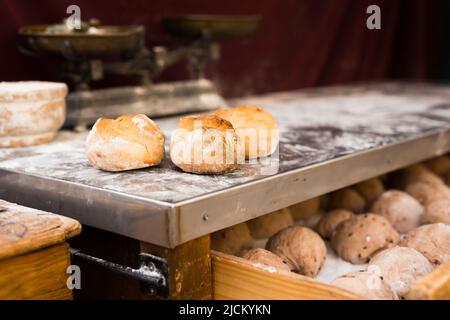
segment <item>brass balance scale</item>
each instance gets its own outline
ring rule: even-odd
[[[145,28],[140,25],[116,26],[103,26],[95,19],[82,23],[80,29],[73,29],[66,23],[51,25],[36,25],[21,27],[18,32],[20,52],[33,56],[58,56],[64,58],[64,67],[61,73],[61,80],[67,83],[72,90],[67,99],[68,108],[67,112],[66,127],[84,128],[94,122],[99,116],[108,117],[116,117],[125,113],[142,113],[152,116],[163,116],[172,114],[210,110],[226,105],[225,101],[218,93],[212,82],[204,78],[204,71],[207,63],[220,57],[220,42],[229,38],[247,37],[257,30],[260,20],[259,16],[225,16],[203,15],[187,15],[163,18],[162,22],[165,29],[176,41],[176,48],[171,50],[163,46],[145,47]],[[169,67],[183,60],[188,62],[191,78],[187,80],[154,84],[154,79]],[[133,76],[139,78],[139,85],[111,87],[102,89],[92,89],[91,85],[95,82],[106,78],[110,75],[121,76]],[[113,55],[121,57],[113,61],[107,58]]]

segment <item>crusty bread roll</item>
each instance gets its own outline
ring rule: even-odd
[[[201,174],[216,174],[229,172],[235,170],[243,156],[241,145],[232,125],[229,121],[213,115],[197,115],[195,116],[187,116],[180,119],[178,127],[172,135],[171,139],[170,152],[171,159],[174,164],[184,171]]]
[[[427,161],[424,163],[427,167],[430,170],[437,175],[441,176],[445,176],[449,171],[450,173],[450,156],[446,155],[442,155],[442,156],[437,157]]]
[[[329,210],[338,209],[345,209],[350,211],[354,213],[361,213],[366,206],[366,202],[364,198],[355,190],[351,188],[346,188],[338,190],[332,193],[329,203]]]
[[[86,145],[86,155],[89,161],[94,167],[107,171],[121,171],[142,168],[157,165],[161,162],[164,156],[164,135],[157,125],[145,115],[139,114],[135,115],[123,115],[114,120],[103,118],[98,119],[91,130],[87,138]]]
[[[289,208],[291,212],[294,219],[297,220],[303,219],[307,219],[318,213],[320,204],[320,198],[316,197],[290,206]]]
[[[35,145],[49,142],[53,139],[65,120],[66,110],[65,98],[68,90],[66,85],[63,83],[32,81],[25,81],[21,82],[0,82],[0,147],[21,147]]]
[[[279,134],[276,119],[269,113],[258,107],[250,106],[237,106],[230,109],[217,109],[214,114],[229,121],[233,126],[243,144],[245,143],[245,155],[246,159],[250,159],[267,156],[274,153],[279,143]]]
[[[254,239],[262,239],[270,237],[279,231],[285,228],[294,224],[294,222],[289,208],[284,208],[279,210],[257,218],[247,221],[248,226],[250,230],[251,234]]]

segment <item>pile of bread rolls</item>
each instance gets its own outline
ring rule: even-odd
[[[319,273],[327,258],[326,241],[342,260],[361,266],[361,270],[338,276],[332,284],[370,299],[412,299],[409,290],[412,285],[440,265],[450,260],[450,189],[448,185],[450,173],[450,156],[442,156],[420,164],[414,165],[382,177],[373,178],[318,198],[314,198],[216,233],[212,235],[212,245],[213,249],[245,258],[257,265],[269,266],[283,272],[293,272],[313,278]],[[264,248],[254,248],[261,243],[261,239],[268,239]]]
[[[269,156],[274,153],[278,145],[279,137],[277,122],[273,116],[259,107],[247,106],[237,106],[233,108],[216,110],[212,115],[202,115],[186,116],[181,118],[177,129],[172,134],[170,144],[170,157],[173,163],[182,170],[186,172],[201,174],[220,174],[230,172],[237,169],[240,163],[244,163],[246,159],[252,159]],[[116,119],[99,118],[90,132],[86,142],[86,154],[89,161],[94,167],[107,171],[120,171],[144,168],[160,164],[164,157],[164,134],[154,122],[145,115],[122,115]]]

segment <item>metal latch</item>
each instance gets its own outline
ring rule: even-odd
[[[70,249],[71,255],[85,262],[93,264],[107,269],[114,272],[139,281],[144,285],[145,290],[148,294],[157,296],[163,298],[169,298],[168,273],[168,265],[166,260],[148,253],[140,253],[139,256],[140,266],[138,270],[127,266],[125,266],[99,258],[83,253],[79,250],[75,249]]]

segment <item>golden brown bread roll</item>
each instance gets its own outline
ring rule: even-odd
[[[361,182],[352,186],[352,188],[356,190],[366,201],[369,204],[373,203],[385,190],[383,183],[380,178],[376,177],[376,178],[369,179]]]
[[[262,239],[269,238],[277,232],[293,224],[294,222],[289,209],[285,208],[280,210],[279,210],[257,218],[248,221],[247,223],[251,233],[252,237],[256,239]]]
[[[424,163],[427,168],[437,175],[441,176],[445,176],[449,171],[450,173],[450,157],[447,155],[443,155],[429,160]]]
[[[195,116],[187,116],[180,119],[178,127],[173,134],[171,138],[170,153],[171,159],[174,164],[184,171],[199,174],[216,174],[230,172],[238,168],[238,164],[243,156],[242,149],[237,135],[232,125],[229,121],[213,115],[197,115]]]
[[[403,189],[407,186],[414,183],[426,183],[432,185],[439,185],[444,183],[441,178],[432,172],[425,166],[421,164],[416,164],[411,166],[410,166],[399,171],[394,174],[395,178],[395,184],[399,189]]]
[[[236,255],[243,251],[252,247],[253,239],[250,234],[249,228],[246,223],[241,223],[222,230],[216,232],[211,235],[211,248],[218,251],[229,254]]]
[[[355,213],[359,213],[363,211],[366,206],[366,202],[364,198],[355,190],[351,188],[345,188],[332,193],[330,198],[329,207],[331,210],[336,209],[345,209]]]
[[[289,208],[295,220],[306,219],[311,217],[317,213],[319,209],[320,203],[320,198],[316,197],[290,206]]]
[[[450,189],[444,184],[439,184],[423,182],[419,181],[414,183],[408,184],[405,189],[405,191],[426,207],[433,202],[450,198]]]
[[[214,112],[215,115],[227,120],[232,124],[241,141],[243,146],[245,145],[245,155],[246,159],[250,159],[267,156],[273,154],[278,146],[279,138],[278,126],[275,118],[269,113],[258,107],[250,106],[237,106],[229,109],[219,109]]]
[[[86,141],[86,155],[89,161],[94,167],[107,171],[119,171],[135,169],[158,165],[162,160],[164,156],[164,136],[162,132],[156,124],[146,116],[142,114],[135,115],[123,115],[115,119],[100,118],[94,125],[89,134]]]

